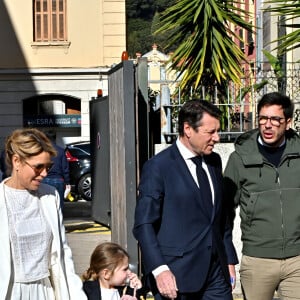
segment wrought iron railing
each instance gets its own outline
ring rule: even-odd
[[[256,119],[257,114],[256,110],[257,104],[260,99],[264,94],[272,92],[279,91],[289,96],[293,101],[295,105],[295,110],[293,122],[293,128],[300,134],[300,64],[296,63],[287,65],[292,66],[279,76],[272,70],[254,72],[250,71],[242,80],[244,85],[238,87],[229,83],[226,95],[221,97],[217,87],[211,100],[222,110],[223,114],[221,125],[221,139],[225,142],[234,140],[238,134],[254,128],[258,125]],[[170,105],[166,105],[167,111],[165,118],[169,118],[170,125],[168,130],[162,132],[167,142],[173,141],[176,135],[177,113],[179,108],[183,103],[180,99],[180,95],[171,100]],[[205,96],[205,86],[202,89]],[[166,112],[166,107],[164,110]]]

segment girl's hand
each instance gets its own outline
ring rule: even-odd
[[[126,276],[128,276],[129,284],[130,287],[136,289],[140,289],[142,287],[142,283],[141,282],[136,274],[130,271],[128,271],[128,275]]]

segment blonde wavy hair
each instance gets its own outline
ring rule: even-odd
[[[17,154],[23,161],[33,156],[35,156],[43,152],[48,152],[51,157],[58,155],[55,149],[52,145],[51,142],[43,132],[35,128],[26,128],[24,129],[18,129],[13,131],[11,135],[7,137],[6,141],[5,150],[5,159],[7,170],[7,174],[10,174],[12,169],[12,159],[13,155]]]

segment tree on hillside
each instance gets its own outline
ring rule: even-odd
[[[142,19],[140,18],[135,18],[128,20],[127,25],[127,50],[130,56],[131,57],[135,57],[135,53],[137,52],[141,52],[143,54],[149,51],[150,51],[151,47],[153,43],[153,37],[151,33],[151,21]]]
[[[151,31],[151,24],[155,11],[154,0],[126,0],[126,11],[127,25],[126,29],[127,43],[127,50],[130,56],[134,57],[136,52],[144,53],[148,51],[148,46],[150,49],[153,42]]]
[[[163,52],[167,54],[174,51],[179,45],[178,43],[174,43],[174,44],[170,46],[168,45],[171,34],[174,30],[165,32],[160,34],[155,34],[155,33],[159,28],[159,21],[161,17],[161,13],[160,12],[156,12],[154,16],[152,21],[151,34],[155,43],[160,49]]]
[[[132,18],[138,18],[152,20],[152,18],[155,12],[155,0],[127,0],[126,3],[126,11],[127,17]]]
[[[253,25],[249,22],[245,21],[250,13],[238,7],[239,1],[203,0],[178,0],[175,4],[168,8],[162,15],[157,33],[170,33],[168,46],[170,47],[175,44],[179,45],[173,53],[171,63],[171,68],[177,70],[181,79],[180,83],[181,91],[188,93],[192,87],[194,91],[199,91],[201,86],[216,85],[222,88],[229,78],[235,83],[240,83],[243,74],[241,65],[246,59],[245,54],[234,42],[233,38],[240,39],[235,33],[233,28],[236,26],[249,32],[254,33]]]
[[[153,42],[154,43],[158,44],[161,49],[164,49],[166,42],[165,36],[160,39],[162,40],[157,40],[153,33],[153,20],[162,12],[176,0],[126,0],[126,7],[127,27],[126,31],[127,41],[127,50],[130,56],[134,57],[136,52],[140,52],[144,54],[152,49]]]

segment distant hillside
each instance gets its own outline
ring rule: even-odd
[[[175,2],[175,0],[127,0],[126,3],[127,29],[127,49],[130,57],[135,57],[136,51],[144,54],[152,49],[153,42],[158,45],[160,51],[167,52],[171,49],[166,49],[167,38],[163,36],[158,37],[154,37],[153,33],[155,30],[155,25],[158,21],[160,15],[164,10]]]

